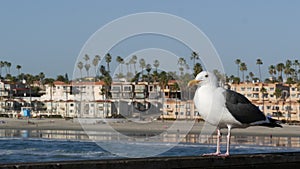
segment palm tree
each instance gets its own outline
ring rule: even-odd
[[[169,77],[165,71],[162,71],[159,75],[160,78],[159,83],[161,91],[162,92],[163,92],[167,85],[170,79],[170,75]]]
[[[290,68],[290,78],[295,81],[296,81],[296,75],[297,73],[295,69],[294,68]]]
[[[200,73],[202,70],[203,72],[203,68],[201,64],[200,63],[196,63],[194,67],[194,71],[193,75],[196,77],[198,73]]]
[[[182,57],[181,57],[178,59],[178,63],[177,63],[179,66],[179,70],[181,73],[182,76],[183,74],[184,68],[186,64],[186,60]]]
[[[297,82],[298,78],[298,72],[300,65],[299,61],[298,60],[294,60],[293,65],[294,65],[295,73],[295,79]]]
[[[125,63],[126,67],[126,74],[127,72],[127,75],[130,70],[130,62],[127,62]]]
[[[292,68],[288,65],[286,65],[283,72],[284,72],[284,73],[286,77],[286,79],[288,79],[292,73]]]
[[[130,64],[131,64],[130,60],[124,64],[126,64],[126,69],[127,71],[126,76],[127,80],[130,80],[133,76],[132,71],[131,73],[131,68]]]
[[[0,61],[0,77],[2,77],[2,69],[5,65],[3,61]]]
[[[253,82],[254,74],[253,72],[249,72],[249,76]]]
[[[270,65],[268,69],[269,70],[269,74],[273,77],[271,78],[274,78],[274,76],[277,72],[276,71],[276,67],[274,65]]]
[[[158,60],[154,60],[153,66],[155,67],[155,71],[157,72],[157,68],[158,68],[160,64]]]
[[[283,82],[283,79],[282,74],[285,67],[286,66],[282,63],[278,63],[276,66],[276,69],[278,73],[278,80],[281,82]]]
[[[119,73],[123,72],[122,71],[122,64],[124,63],[124,59],[120,56],[117,56],[116,60],[120,65],[119,69]]]
[[[139,61],[140,66],[142,69],[142,78],[143,76],[143,71],[146,65],[146,63],[144,59],[142,57]]]
[[[258,64],[259,71],[260,81],[262,81],[261,70],[260,66],[263,64],[262,60],[258,58],[256,61],[257,66]]]
[[[137,73],[136,66],[137,60],[137,56],[135,55],[134,54],[130,60],[130,64],[133,64],[134,65],[134,69],[135,73],[134,71],[135,75]]]
[[[250,77],[248,76],[250,75],[246,75],[246,82],[249,82]]]
[[[286,63],[285,66],[287,67],[291,67],[292,65],[292,61],[288,59],[287,61],[286,59]]]
[[[11,69],[12,63],[11,62],[7,62],[7,65],[9,74],[11,74],[10,67]]]
[[[195,61],[198,60],[199,60],[199,54],[197,52],[193,51],[191,54],[191,55],[190,59],[193,60],[193,66],[195,66]]]
[[[94,67],[95,73],[95,77],[97,74],[97,67],[100,60],[101,59],[99,55],[95,55],[95,56],[92,63]]]
[[[296,78],[296,81],[300,80],[300,78],[298,76],[300,73],[299,74],[300,68],[299,70],[300,64],[300,63],[297,59],[293,61],[295,62],[293,63],[295,67],[296,76],[295,74]]]
[[[278,88],[276,88],[274,93],[273,93],[276,98],[276,102],[277,100],[278,99],[281,97],[282,93],[282,89]]]
[[[6,61],[5,60],[4,65],[6,69],[6,74],[10,74],[10,71],[11,63]]]
[[[262,111],[264,114],[265,110],[264,112],[265,108],[264,103],[264,98],[267,93],[267,92],[266,88],[262,87],[260,90],[260,91],[262,94],[263,110]]]
[[[18,76],[20,76],[20,69],[23,68],[19,65],[17,65],[16,68],[18,71]]]
[[[7,63],[9,62],[5,61],[3,62],[6,74],[7,75],[8,74]]]
[[[86,65],[89,60],[90,59],[88,55],[86,53],[84,56],[84,60],[86,61]]]
[[[105,76],[103,80],[105,85],[104,88],[105,86],[105,96],[106,98],[110,98],[111,94],[110,91],[110,87],[112,83],[112,79],[110,75],[108,73],[107,76]]]
[[[108,73],[110,73],[110,69],[109,64],[112,60],[112,55],[111,57],[110,53],[107,53],[105,56],[105,60],[107,64],[107,69]]]
[[[79,67],[81,77],[82,79],[82,74],[83,64],[80,60],[77,64],[78,69]]]
[[[43,85],[44,82],[45,74],[42,72],[40,72],[38,76],[39,80]]]
[[[91,66],[90,64],[86,63],[84,66],[87,73],[87,77],[89,77],[89,70]]]
[[[245,82],[244,79],[244,72],[248,70],[247,67],[247,66],[243,61],[240,65],[240,71],[242,71],[242,76],[243,82]]]
[[[148,85],[150,81],[150,72],[152,68],[151,64],[147,64],[146,66],[146,70],[148,75]]]
[[[292,68],[292,61],[290,60],[286,60],[286,62],[285,67],[283,71],[286,77],[286,79],[290,78],[290,76],[291,76],[293,71]]]
[[[89,76],[89,72],[88,71],[90,67],[90,63],[89,65],[88,62],[90,59],[89,55],[87,54],[85,54],[83,58],[85,61],[85,65],[84,66],[87,72],[87,76]]]
[[[239,77],[239,74],[241,61],[240,59],[236,59],[235,62],[235,63],[237,66],[237,77]]]

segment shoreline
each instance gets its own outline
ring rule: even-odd
[[[86,130],[91,131],[111,131],[112,129],[120,132],[135,133],[161,133],[166,131],[167,129],[169,133],[178,133],[185,126],[185,121],[178,122],[173,127],[174,121],[161,121],[145,122],[141,123],[128,121],[124,120],[107,122],[93,123],[87,123],[82,126],[79,122],[75,120],[55,119],[29,119],[29,124],[27,119],[22,119],[0,118],[0,129],[31,130],[65,130],[82,131]],[[300,126],[292,125],[288,125],[284,124],[282,128],[270,128],[258,126],[254,126],[243,129],[232,129],[232,135],[241,136],[247,135],[248,136],[271,136],[300,137]],[[189,134],[200,134],[201,130],[203,126],[204,122],[195,122],[193,125],[191,120],[190,123],[194,126],[189,130]],[[227,134],[227,129],[222,129],[222,134]]]

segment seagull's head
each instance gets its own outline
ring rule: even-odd
[[[217,79],[215,75],[214,74],[207,71],[203,71],[199,73],[196,77],[196,78],[190,81],[189,80],[188,86],[190,87],[195,85],[200,86],[206,85],[217,86]]]

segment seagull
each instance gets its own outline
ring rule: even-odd
[[[277,121],[269,117],[266,117],[263,112],[260,111],[258,107],[253,104],[243,95],[234,91],[220,87],[219,88],[218,82],[216,77],[212,72],[202,71],[197,75],[195,79],[191,80],[188,84],[189,87],[197,85],[197,87],[194,98],[194,102],[197,109],[199,113],[203,118],[207,122],[212,125],[217,127],[217,149],[215,153],[205,154],[203,155],[229,156],[230,145],[231,129],[236,128],[246,128],[252,126],[280,127],[282,127]],[[227,142],[227,149],[225,154],[221,154],[220,147],[221,129],[226,128],[228,129]]]

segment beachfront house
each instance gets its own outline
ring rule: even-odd
[[[259,107],[261,111],[262,111],[268,116],[272,116],[272,117],[280,120],[295,121],[300,121],[300,90],[296,84],[289,85],[280,83],[273,83],[251,82],[247,82],[243,83],[235,84],[230,84],[231,89],[242,94],[248,98],[251,102]]]

